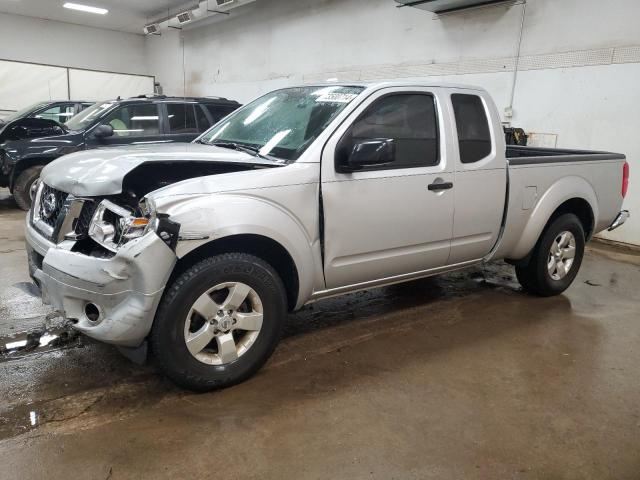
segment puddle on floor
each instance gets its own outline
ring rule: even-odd
[[[65,322],[59,325],[48,327],[41,330],[19,333],[8,336],[0,336],[0,362],[4,362],[50,351],[81,346],[81,340],[78,332],[73,329],[69,323]]]

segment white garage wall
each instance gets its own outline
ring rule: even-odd
[[[488,8],[436,18],[427,12],[409,8],[395,8],[393,0],[258,0],[254,4],[234,10],[228,18],[208,25],[203,22],[181,32],[163,32],[163,37],[147,37],[146,46],[149,70],[154,71],[168,94],[221,95],[244,102],[273,88],[298,83],[321,81],[335,77],[341,80],[370,80],[400,78],[429,78],[484,86],[492,93],[500,109],[508,107],[522,6]],[[640,145],[635,134],[640,128],[640,120],[635,111],[640,102],[640,29],[636,28],[640,6],[636,0],[528,0],[522,47],[522,61],[515,95],[513,123],[530,131],[558,134],[558,147],[577,147],[620,151],[627,154],[632,170],[631,186],[625,206],[636,213],[625,227],[605,236],[623,242],[640,244],[640,164]],[[174,67],[182,64],[183,51],[185,68],[183,85],[182,69]]]
[[[8,112],[15,111],[41,100],[48,99],[66,99],[68,94],[67,73],[66,68],[53,67],[21,63],[10,61],[0,61],[0,114],[4,111]]]
[[[33,103],[45,100],[99,100],[153,93],[153,76],[140,76],[147,73],[143,36],[53,21],[0,13],[0,117]]]
[[[153,77],[110,73],[70,69],[69,74],[69,83],[71,95],[74,99],[107,100],[119,97],[126,98],[143,94],[153,94],[154,88],[154,81]]]
[[[138,35],[95,28],[60,22],[16,15],[0,13],[0,59],[55,65],[116,72],[144,74],[148,73],[145,60],[144,39],[143,35]]]
[[[154,90],[154,77],[134,74],[124,74],[48,66],[36,64],[0,60],[0,118],[37,102],[47,100],[63,100],[67,99],[95,101],[136,96],[142,94],[152,94]]]

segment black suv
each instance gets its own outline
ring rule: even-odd
[[[0,186],[8,186],[20,208],[27,210],[31,203],[30,190],[44,165],[63,155],[80,150],[134,144],[189,142],[241,105],[237,102],[221,98],[183,98],[160,96],[140,96],[133,99],[98,102],[67,121],[58,135],[8,142],[0,148]]]

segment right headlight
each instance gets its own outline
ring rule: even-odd
[[[108,250],[115,252],[124,244],[136,238],[141,237],[151,230],[155,223],[155,210],[147,203],[141,206],[142,215],[120,206],[108,200],[103,200],[98,206],[95,211],[89,226],[88,233],[89,237]]]

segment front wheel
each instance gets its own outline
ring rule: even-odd
[[[286,302],[285,289],[279,276],[269,264],[254,256],[242,253],[227,253],[208,258],[190,268],[176,280],[165,294],[158,311],[151,334],[151,344],[153,352],[163,372],[179,386],[196,391],[207,391],[239,383],[254,374],[269,358],[279,340],[286,315]]]
[[[573,214],[563,214],[552,221],[542,234],[534,250],[528,265],[516,267],[516,275],[520,283],[526,291],[542,296],[551,296],[560,294],[568,288],[574,280],[579,270],[583,258],[585,245],[585,236],[583,227],[577,216]]]

